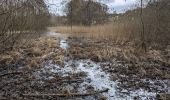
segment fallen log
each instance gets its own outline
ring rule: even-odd
[[[95,95],[101,93],[108,92],[109,89],[106,89],[102,90],[89,93],[72,93],[58,94],[34,94],[36,93],[30,94],[23,94],[23,96],[30,97],[36,97],[49,96],[63,97],[75,97],[86,96]]]

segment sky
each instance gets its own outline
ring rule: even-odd
[[[135,8],[138,0],[97,0],[97,1],[102,3],[108,5],[109,10],[108,11],[109,13],[113,13],[115,11],[118,13],[123,13],[128,10],[131,9]],[[60,15],[64,15],[64,14],[63,10],[65,2],[64,4],[63,1],[70,1],[68,0],[46,0],[46,3],[49,7],[50,12],[53,13]]]

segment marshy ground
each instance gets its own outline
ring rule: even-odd
[[[0,0],[0,100],[170,100],[170,17],[170,0]]]
[[[83,36],[74,35],[66,34],[62,34],[50,31],[45,35],[33,40],[30,44],[22,46],[11,51],[6,52],[1,54],[0,65],[1,72],[0,79],[1,77],[0,86],[0,99],[4,99],[10,100],[15,99],[28,100],[32,99],[37,100],[55,99],[68,100],[153,100],[157,99],[166,100],[170,99],[169,95],[170,91],[170,64],[169,59],[170,49],[170,45],[163,50],[150,49],[145,53],[137,53],[143,51],[137,51],[133,43],[129,42],[125,44],[115,43],[108,39],[96,39]]]

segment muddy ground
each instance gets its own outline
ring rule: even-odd
[[[124,44],[118,44],[111,42],[108,40],[96,40],[89,38],[69,36],[53,32],[48,32],[46,36],[41,37],[35,40],[30,44],[19,47],[12,51],[8,51],[2,54],[1,53],[0,66],[0,99],[9,100],[53,100],[95,100],[157,100],[155,99],[169,100],[170,88],[170,67],[169,60],[170,54],[168,46],[165,50],[160,50],[150,49],[147,53],[143,54],[138,54],[134,48],[134,45],[130,43]]]

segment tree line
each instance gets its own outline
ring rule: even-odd
[[[11,48],[20,37],[24,37],[25,34],[32,33],[36,33],[37,31],[45,29],[48,24],[49,14],[49,12],[44,0],[1,0],[0,3],[0,44],[1,48],[4,48],[8,46],[5,44],[11,44],[9,45]],[[3,46],[5,47],[2,47]]]
[[[67,3],[65,10],[65,11],[67,18],[67,22],[70,26],[70,24],[77,25],[86,25],[86,26],[98,24],[102,24],[108,21],[108,9],[107,5],[103,4],[100,3],[93,0],[71,0],[71,1]]]

